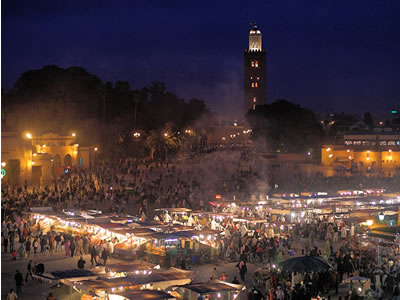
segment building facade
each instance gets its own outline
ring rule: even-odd
[[[323,145],[321,152],[321,163],[323,166],[341,168],[348,170],[356,170],[362,172],[376,172],[376,171],[394,174],[400,170],[400,133],[396,132],[349,132],[344,134],[342,143],[333,145]]]
[[[256,105],[261,105],[266,103],[266,72],[267,62],[266,51],[262,49],[262,35],[256,24],[253,26],[249,33],[249,48],[244,51],[244,114],[246,114],[249,110],[254,109]]]
[[[1,139],[2,148],[1,151],[1,158],[2,168],[6,171],[6,175],[2,179],[2,183],[7,183],[12,186],[21,186],[25,184],[35,186],[40,186],[48,184],[52,182],[53,178],[58,177],[65,172],[66,169],[73,167],[83,167],[85,168],[94,166],[96,148],[90,147],[80,147],[76,142],[76,137],[75,133],[65,136],[52,133],[36,136],[28,132],[19,133],[19,132],[7,129],[3,129]]]

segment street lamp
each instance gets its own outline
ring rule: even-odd
[[[6,166],[6,162],[1,162],[1,166],[4,167]]]
[[[98,151],[98,148],[96,147],[95,146],[94,151]]]
[[[28,134],[27,132],[25,136],[29,139],[32,139],[32,137],[31,133],[28,132]]]
[[[76,133],[72,133],[72,137],[75,137],[76,135]]]
[[[381,212],[378,216],[379,220],[382,221],[384,220],[385,216],[383,212],[381,210]]]

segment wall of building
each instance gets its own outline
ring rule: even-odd
[[[357,148],[355,149],[351,147],[346,147],[342,145],[325,145],[321,150],[321,165],[331,167],[339,166],[340,165],[347,168],[353,168],[362,171],[367,171],[382,170],[387,171],[396,170],[396,168],[400,168],[400,150],[383,149],[381,150],[370,150]]]
[[[23,138],[17,132],[5,130],[3,128],[1,136],[1,161],[7,164],[3,168],[5,169],[7,174],[2,180],[2,182],[6,182],[10,184],[19,185],[24,185],[25,179],[29,185],[31,183],[32,167],[32,150],[31,141]],[[11,169],[11,160],[19,160],[19,174],[12,174],[13,172]]]

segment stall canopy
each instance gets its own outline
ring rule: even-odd
[[[108,270],[112,272],[119,273],[125,272],[126,273],[132,273],[136,271],[137,270],[148,270],[152,269],[157,266],[156,265],[144,261],[138,260],[136,260],[132,262],[126,262],[108,265],[104,269]]]
[[[71,270],[57,271],[51,272],[51,276],[52,274],[55,278],[56,279],[68,279],[75,278],[88,277],[97,276],[96,274],[88,270],[73,269]]]
[[[166,286],[175,285],[186,284],[191,281],[191,279],[193,276],[193,272],[189,271],[186,271],[174,268],[171,268],[165,271],[155,271],[148,275],[132,275],[124,277],[110,278],[100,278],[93,280],[87,280],[81,281],[77,284],[71,280],[65,283],[71,285],[76,285],[82,289],[86,290],[97,289],[109,290],[113,288],[127,287],[132,286],[151,284],[162,282],[169,282],[173,283]]]
[[[121,296],[127,299],[175,299],[175,297],[167,293],[162,291],[152,290],[134,290],[132,291],[117,293],[116,294]]]
[[[221,292],[239,291],[243,289],[245,287],[242,285],[229,283],[218,280],[214,280],[209,282],[203,283],[197,283],[180,286],[180,288],[185,288],[193,291],[199,294],[207,294]]]

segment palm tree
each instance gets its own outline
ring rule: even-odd
[[[168,150],[177,149],[181,143],[181,139],[178,134],[174,134],[166,129],[162,130],[151,130],[146,140],[146,145],[150,150],[150,156],[153,161],[156,157],[161,157],[164,153],[164,159],[167,160],[168,154]]]

